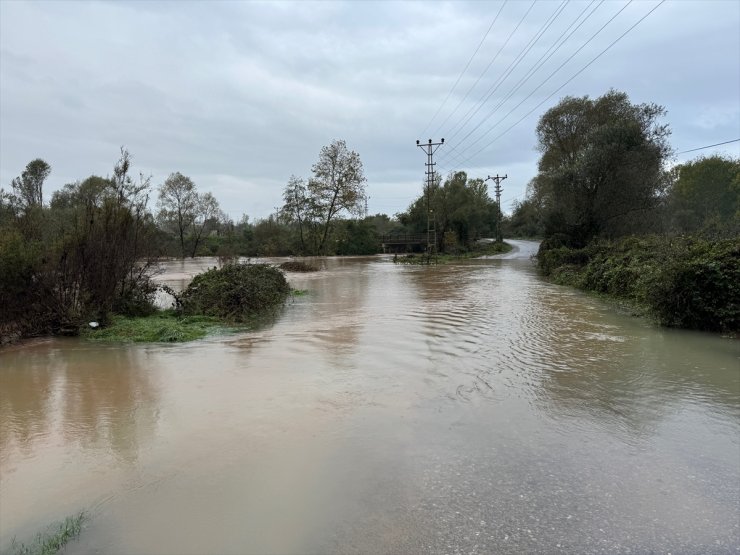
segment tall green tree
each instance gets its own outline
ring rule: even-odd
[[[51,171],[51,166],[46,162],[40,158],[29,162],[20,176],[13,179],[11,186],[17,207],[22,210],[34,206],[43,206],[43,183],[49,175]]]
[[[37,240],[42,238],[45,214],[43,207],[43,185],[51,170],[51,166],[43,160],[39,158],[28,163],[20,176],[12,180],[10,193],[0,189],[0,219],[5,220],[15,219],[15,223],[27,238]]]
[[[740,225],[740,160],[715,155],[708,157],[701,157],[676,167],[672,173],[676,177],[668,192],[668,201],[672,230],[680,232],[695,232],[712,228],[718,231],[725,230],[730,233],[737,232]]]
[[[188,232],[195,219],[198,202],[196,187],[192,180],[178,172],[171,174],[160,187],[158,204],[160,209],[157,218],[161,224],[172,226],[178,236],[182,258],[186,257],[185,239]]]
[[[313,214],[312,205],[305,182],[302,178],[292,175],[289,180],[283,192],[283,199],[284,203],[281,212],[282,219],[287,223],[298,227],[300,243],[300,253],[306,253],[306,235],[311,224]]]
[[[541,237],[544,231],[542,223],[542,211],[541,207],[534,196],[530,196],[520,201],[515,201],[511,215],[504,218],[504,223],[505,233],[510,237],[521,237],[526,238]]]
[[[307,189],[311,204],[311,209],[319,230],[319,237],[316,254],[325,254],[326,243],[333,220],[340,213],[358,214],[362,212],[366,180],[362,163],[357,152],[349,150],[344,140],[336,140],[321,149],[317,163],[312,166],[313,177],[309,180]]]
[[[214,229],[218,223],[218,219],[221,213],[220,207],[218,201],[210,192],[200,194],[196,192],[195,201],[195,208],[192,214],[190,235],[191,251],[190,253],[191,257],[195,257],[199,245],[205,231]]]
[[[636,231],[648,221],[639,215],[656,207],[663,185],[663,164],[670,150],[667,140],[670,133],[668,126],[658,121],[665,113],[664,108],[655,104],[632,104],[625,93],[612,90],[597,99],[566,97],[542,116],[537,127],[538,147],[541,153],[538,176],[533,183],[536,194],[544,206],[546,234],[562,233],[576,246],[583,245],[596,235],[616,236]]]

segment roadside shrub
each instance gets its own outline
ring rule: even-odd
[[[264,264],[229,264],[219,269],[214,268],[196,276],[185,291],[180,296],[183,313],[187,315],[205,315],[240,322],[273,309],[282,304],[291,291],[283,273],[277,268]]]
[[[594,241],[582,249],[574,249],[563,246],[556,247],[557,240],[538,252],[538,263],[541,271],[556,283],[571,286],[628,299],[648,310],[662,325],[714,331],[740,332],[740,239],[713,241],[691,237],[651,237],[628,237],[617,242]]]
[[[544,274],[548,276],[552,274],[557,268],[565,265],[572,266],[582,266],[588,263],[589,259],[589,253],[583,249],[575,249],[564,246],[546,249],[541,246],[537,256],[539,267]]]
[[[561,233],[555,233],[545,238],[540,244],[539,252],[544,252],[552,249],[556,249],[562,247],[567,247],[571,246],[569,236]]]
[[[663,325],[717,331],[740,332],[740,240],[726,240],[717,242],[701,241],[693,242],[682,257],[674,257],[671,262],[662,267],[659,277],[649,284],[646,296],[652,310]]]
[[[656,270],[655,265],[660,256],[660,248],[655,241],[647,241],[634,238],[629,238],[618,242],[596,241],[591,243],[583,250],[587,253],[588,263],[583,269],[578,285],[582,288],[636,300],[642,300],[640,292],[642,284],[644,278],[653,274]]]

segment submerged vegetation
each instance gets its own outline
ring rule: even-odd
[[[291,261],[280,264],[279,268],[286,271],[307,273],[308,272],[315,272],[319,270],[319,268],[313,265],[300,261]]]
[[[57,553],[72,540],[77,538],[81,532],[83,523],[89,518],[86,512],[81,512],[74,516],[68,517],[62,522],[56,524],[50,525],[45,532],[37,534],[35,538],[28,543],[18,542],[14,539],[12,543],[9,555],[53,555]]]

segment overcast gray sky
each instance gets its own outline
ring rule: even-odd
[[[425,157],[414,141],[446,138],[436,157],[440,171],[463,169],[473,178],[504,172],[504,208],[521,195],[536,172],[535,127],[539,116],[565,95],[598,96],[612,88],[626,92],[633,102],[653,102],[666,106],[674,150],[680,151],[740,138],[740,2],[736,0],[705,1],[629,1],[361,2],[41,2],[0,0],[0,185],[6,188],[30,160],[40,156],[53,167],[45,194],[92,174],[109,175],[123,144],[133,153],[135,170],[150,174],[156,186],[175,170],[190,176],[200,190],[213,192],[229,216],[265,217],[281,203],[281,191],[291,174],[308,177],[321,147],[340,138],[360,154],[366,170],[370,212],[397,213],[421,192]],[[740,157],[740,142],[676,157],[676,162],[716,152]],[[655,11],[620,39],[621,35],[657,6]],[[618,38],[617,42],[587,67],[582,69]]]

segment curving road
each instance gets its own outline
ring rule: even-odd
[[[538,241],[523,240],[505,239],[505,242],[511,244],[513,248],[510,252],[496,255],[490,255],[479,257],[485,259],[529,259],[536,254],[539,248],[540,242]],[[496,239],[483,239],[479,242],[492,242]]]

